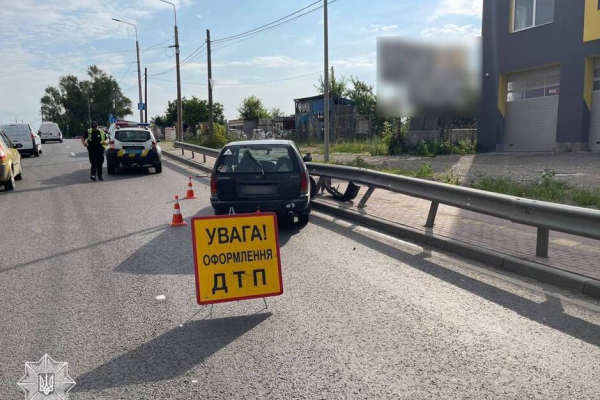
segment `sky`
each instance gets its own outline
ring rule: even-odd
[[[168,101],[176,99],[175,53],[173,48],[174,24],[173,6],[154,0],[0,0],[0,123],[24,120],[37,126],[41,123],[40,100],[47,86],[56,86],[60,77],[69,74],[84,78],[88,65],[97,65],[115,78],[135,106],[138,101],[134,27],[110,20],[116,18],[136,24],[141,51],[141,69],[148,68],[148,117],[164,114]],[[207,28],[211,33],[214,88],[213,98],[224,105],[226,119],[235,119],[238,115],[237,109],[244,98],[251,95],[259,96],[267,108],[276,107],[291,115],[294,111],[294,99],[318,94],[314,86],[323,70],[323,9],[318,10],[281,26],[243,39],[217,43],[219,39],[230,37],[274,21],[311,4],[313,0],[171,0],[176,5],[182,61],[192,55],[196,56],[181,66],[182,96],[208,99],[206,51],[193,52],[205,43]],[[376,85],[376,39],[381,36],[444,38],[481,35],[482,0],[337,0],[329,5],[329,60],[337,75],[352,76]]]

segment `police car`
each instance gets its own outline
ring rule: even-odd
[[[121,122],[117,122],[111,125],[109,132],[109,147],[106,151],[107,168],[108,174],[114,174],[119,166],[145,166],[154,167],[156,173],[162,173],[161,154],[161,150],[158,144],[160,140],[155,138],[149,128],[149,124],[145,123]]]

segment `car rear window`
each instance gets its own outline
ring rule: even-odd
[[[145,142],[151,139],[150,133],[146,131],[134,130],[117,130],[115,136],[116,140],[123,142]]]
[[[26,135],[28,136],[31,132],[28,124],[18,124],[10,125],[6,124],[8,125],[1,125],[0,128],[4,131],[7,136],[12,137]]]
[[[217,163],[217,174],[245,173],[261,173],[263,168],[266,173],[290,173],[299,172],[299,166],[296,158],[291,148],[286,145],[255,145],[237,146],[233,145],[227,147],[220,157]]]

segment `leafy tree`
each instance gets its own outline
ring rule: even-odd
[[[199,123],[204,122],[208,122],[209,118],[209,109],[207,100],[201,100],[194,96],[190,99],[182,98],[182,119],[190,126],[195,126]],[[152,119],[152,122],[159,126],[172,126],[177,124],[177,100],[168,102],[164,116],[157,116]],[[215,124],[225,124],[224,110],[223,105],[219,103],[213,103],[213,120]]]
[[[343,76],[339,79],[335,77],[334,67],[331,67],[331,70],[329,78],[329,83],[330,95],[337,97],[342,97],[346,95],[347,90],[348,80]],[[319,94],[325,94],[325,86],[323,76],[321,75],[318,80],[318,84],[313,86],[318,90]]]
[[[260,118],[267,118],[270,116],[268,111],[264,106],[261,99],[253,95],[244,99],[238,109],[240,119],[249,120],[257,120]]]
[[[117,103],[117,115],[122,117],[131,114],[131,99],[124,98],[117,81],[94,65],[88,67],[87,74],[90,79],[80,80],[71,74],[61,77],[57,87],[50,86],[45,89],[44,95],[41,99],[41,107],[44,120],[57,122],[65,134],[69,125],[69,134],[73,136],[81,133],[88,125],[88,96],[91,113],[91,119],[101,124],[106,123],[109,112],[114,114],[115,108],[114,100],[115,96],[119,99]]]
[[[284,112],[280,109],[276,107],[272,107],[269,112],[270,113],[270,117],[273,118],[283,117],[284,116]]]

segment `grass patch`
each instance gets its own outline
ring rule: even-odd
[[[520,197],[537,200],[586,207],[600,208],[600,189],[592,190],[584,188],[575,187],[565,182],[557,181],[550,178],[543,178],[541,182],[536,184],[526,184],[515,182],[505,178],[484,178],[479,181],[472,184],[471,187],[477,189]]]
[[[591,189],[576,187],[565,182],[554,180],[554,171],[546,170],[541,173],[541,182],[528,184],[515,182],[506,178],[496,178],[486,177],[468,186],[471,188],[518,197],[536,200],[600,209],[600,189]],[[461,185],[460,178],[450,170],[444,173],[436,173],[429,163],[422,163],[418,169],[406,169],[390,168],[386,164],[376,165],[368,163],[361,156],[352,161],[345,163],[333,162],[336,164],[368,169],[392,174],[437,181],[453,185]]]
[[[356,157],[356,159],[350,162],[345,163],[333,162],[333,164],[350,166],[374,170],[381,172],[412,177],[423,179],[434,179],[436,175],[430,164],[426,163],[422,163],[418,170],[392,168],[388,167],[385,163],[381,165],[376,165],[368,163],[361,157]]]
[[[373,156],[379,156],[388,155],[388,146],[383,139],[374,136],[373,138],[362,141],[336,142],[331,144],[330,151],[336,153],[369,154]]]

